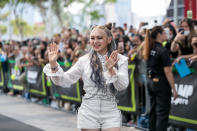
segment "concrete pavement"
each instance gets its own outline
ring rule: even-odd
[[[7,96],[3,94],[0,94],[0,114],[14,119],[19,121],[46,131],[78,131],[77,127],[76,129],[76,124],[77,118],[76,114],[69,112],[65,112],[51,108],[51,107],[41,105],[31,102],[27,101],[20,97],[17,97]],[[122,126],[121,131],[140,131],[131,127],[123,127]]]

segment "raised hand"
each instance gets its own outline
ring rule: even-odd
[[[182,31],[180,32],[178,32],[174,40],[177,41],[186,39],[185,38],[185,37],[182,33],[184,32]]]
[[[118,56],[118,51],[116,50],[115,52],[114,50],[111,54],[109,58],[107,57],[109,56],[106,56],[106,60],[105,65],[109,72],[113,73],[114,72],[113,69],[114,65],[115,66],[118,61],[117,54]]]
[[[49,64],[50,63],[52,65],[56,64],[56,63],[58,56],[58,48],[56,44],[55,43],[51,43],[48,47],[47,49],[48,53]]]

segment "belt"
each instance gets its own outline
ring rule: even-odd
[[[148,79],[149,78],[154,82],[159,82],[161,79],[162,78],[166,77],[162,75],[148,75]]]
[[[160,79],[158,78],[152,78],[153,82],[159,82]]]

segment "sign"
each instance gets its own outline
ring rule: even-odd
[[[189,128],[193,129],[197,129],[197,112],[196,114],[197,108],[196,104],[197,98],[197,62],[196,62],[192,64],[191,68],[192,68],[196,71],[194,72],[188,76],[184,77],[183,79],[181,78],[180,77],[177,72],[174,73],[175,85],[177,91],[179,96],[176,100],[172,100],[174,99],[172,97],[171,105],[171,109],[169,119],[170,117],[169,122],[172,124],[178,125],[180,126]]]
[[[197,4],[196,0],[184,0],[184,17],[187,18],[196,19],[197,17],[197,15],[196,10],[197,12],[196,8],[197,8],[196,4]]]
[[[38,96],[47,96],[47,90],[45,84],[45,80],[44,73],[42,71],[42,66],[32,65],[34,66],[27,67],[26,70],[26,75],[29,88],[30,93]]]
[[[119,92],[118,91],[117,98],[119,100],[118,107],[121,111],[123,111],[134,114],[138,114],[139,113],[138,106],[139,100],[138,89],[136,85],[135,84],[135,78],[134,80],[135,72],[135,66],[136,68],[135,64],[132,64],[128,66],[129,80],[129,85],[126,90]]]
[[[81,97],[83,85],[83,82],[80,80],[78,80],[77,83],[76,83],[72,85],[70,86],[72,87],[64,87],[66,88],[59,86],[58,86],[54,84],[52,84],[53,94],[57,97],[66,101],[69,101],[77,103],[81,103]],[[58,62],[63,70],[66,71],[70,68],[71,64],[70,66],[66,66],[64,62]]]

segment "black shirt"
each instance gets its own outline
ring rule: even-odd
[[[164,75],[164,71],[163,68],[169,66],[171,66],[170,56],[170,52],[165,48],[163,47],[161,43],[157,42],[156,41],[153,45],[152,49],[150,51],[150,55],[148,60],[147,61],[147,68],[148,70],[152,70],[152,72],[156,75]]]
[[[167,48],[169,52],[170,50],[170,54],[172,58],[177,58],[178,56],[178,51],[174,52],[172,52],[170,48],[171,48],[171,43],[173,42],[168,41],[165,47],[166,48]]]
[[[180,46],[181,53],[182,55],[186,55],[193,54],[193,48],[191,47],[185,47],[185,49],[182,45],[178,45]]]

